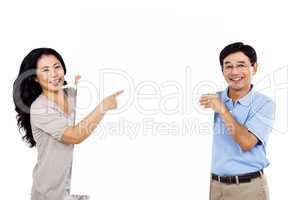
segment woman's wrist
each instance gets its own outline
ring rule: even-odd
[[[105,108],[103,102],[101,102],[98,106],[99,113],[103,115],[105,114],[107,110]]]

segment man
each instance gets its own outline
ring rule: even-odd
[[[210,200],[262,200],[269,199],[268,188],[263,169],[269,165],[269,161],[266,157],[266,147],[269,135],[271,133],[274,120],[275,110],[275,103],[268,97],[256,91],[251,83],[252,76],[256,74],[258,68],[256,52],[251,46],[238,42],[226,46],[221,52],[219,58],[223,75],[228,85],[227,89],[216,94],[203,95],[200,100],[200,104],[206,108],[210,108],[215,111],[214,118],[214,130],[212,154],[212,169],[210,188]]]

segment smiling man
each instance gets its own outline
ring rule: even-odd
[[[200,100],[200,104],[206,108],[210,108],[215,111],[214,118],[214,130],[212,154],[212,170],[210,186],[210,200],[262,200],[269,199],[268,188],[263,169],[269,165],[269,161],[266,157],[266,147],[269,135],[271,133],[274,120],[275,110],[275,103],[268,97],[256,91],[251,83],[252,78],[256,73],[258,68],[256,51],[250,46],[240,42],[227,45],[221,52],[219,57],[223,75],[228,85],[227,89],[216,94],[203,95]]]

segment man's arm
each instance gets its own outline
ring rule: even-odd
[[[249,131],[247,128],[241,125],[237,122],[236,121],[228,110],[225,108],[220,114],[221,118],[223,119],[224,123],[228,130],[231,135],[235,141],[237,143],[238,143],[243,151],[248,151],[252,149],[258,142],[258,140],[256,136],[250,132]]]
[[[239,145],[243,151],[248,151],[252,149],[258,142],[258,141],[257,137],[253,134],[245,127],[238,123],[227,109],[223,103],[216,94],[208,94],[210,95],[205,95],[201,97],[200,102],[200,104],[204,106],[206,108],[212,108],[214,111],[219,113],[224,123],[230,134],[233,138],[235,142],[239,144]]]

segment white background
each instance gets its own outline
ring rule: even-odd
[[[0,184],[1,199],[30,199],[30,194],[32,179],[32,170],[36,162],[36,149],[28,149],[22,141],[16,124],[12,93],[12,86],[18,72],[21,61],[30,50],[39,47],[52,47],[62,54],[67,67],[67,80],[71,83],[75,74],[80,73],[82,77],[78,103],[82,108],[77,110],[79,118],[87,114],[102,97],[122,88],[126,91],[120,98],[120,112],[107,115],[93,135],[75,148],[72,181],[72,193],[83,193],[91,195],[92,199],[116,200],[121,199],[164,199],[183,200],[208,199],[210,166],[212,113],[195,106],[201,94],[223,89],[225,85],[218,62],[218,56],[221,49],[231,42],[242,41],[252,45],[257,51],[260,68],[253,81],[259,90],[275,99],[277,103],[276,121],[268,146],[268,154],[271,164],[266,171],[269,183],[271,199],[295,199],[299,183],[299,129],[294,122],[298,119],[297,95],[298,91],[296,79],[299,72],[296,62],[299,50],[299,34],[296,10],[296,4],[290,1],[194,1],[190,0],[180,1],[155,0],[149,1],[133,0],[127,1],[112,0],[104,1],[0,1],[0,11],[1,101],[1,145]],[[176,135],[166,134],[165,130],[168,125],[182,126],[184,120],[192,121],[197,120],[203,125],[196,134],[186,135],[180,131]],[[127,128],[108,129],[114,123],[125,121],[139,127],[145,119],[156,124],[152,126],[154,134],[145,134],[140,128],[135,132]],[[103,80],[99,78],[103,69],[122,71],[130,80],[113,75]],[[138,98],[141,93],[151,95],[142,101]],[[174,83],[183,88],[182,92],[177,91]],[[141,108],[150,109],[153,113],[145,113]],[[167,108],[175,113],[165,113]],[[193,88],[200,89],[192,94]]]

